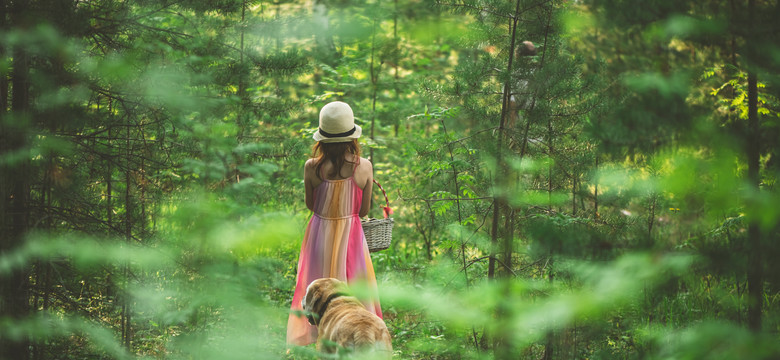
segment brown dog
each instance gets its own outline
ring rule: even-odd
[[[309,285],[302,301],[303,310],[308,312],[307,318],[311,324],[317,326],[318,332],[317,349],[322,352],[335,354],[340,346],[371,358],[377,358],[388,359],[392,357],[392,348],[390,334],[384,322],[375,314],[368,311],[356,297],[348,295],[346,284],[338,279],[330,278],[322,278],[314,281]]]

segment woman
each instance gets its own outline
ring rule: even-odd
[[[348,104],[341,102],[331,102],[322,108],[319,117],[319,128],[313,137],[317,142],[314,146],[313,157],[306,162],[304,169],[305,201],[308,208],[314,213],[306,229],[300,252],[295,292],[293,297],[287,331],[287,343],[295,345],[309,345],[317,340],[317,330],[301,314],[301,301],[309,284],[316,279],[332,277],[350,283],[358,282],[369,287],[375,298],[363,302],[368,310],[375,313],[381,318],[382,314],[376,294],[376,282],[373,267],[359,217],[367,215],[370,207],[373,176],[372,164],[366,159],[360,157],[360,148],[357,141],[363,130],[354,123],[353,113]]]

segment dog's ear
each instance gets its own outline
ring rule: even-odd
[[[323,279],[317,279],[310,284],[307,290],[306,303],[306,310],[310,312],[317,313],[321,312],[323,310],[321,308],[329,291],[329,283]]]
[[[308,290],[302,301],[301,307],[304,311],[304,313],[310,325],[317,325],[317,323],[315,319],[316,314],[315,314],[308,310],[308,307],[306,303],[307,297],[308,293],[309,294]]]
[[[308,286],[305,294],[302,300],[302,306],[303,310],[311,312],[314,311],[313,304],[316,299],[316,284],[313,283]]]
[[[323,297],[323,281],[315,280],[308,286],[302,302],[302,308],[307,314],[307,320],[312,325],[317,325],[318,321],[314,318],[321,313],[321,307],[324,300]]]

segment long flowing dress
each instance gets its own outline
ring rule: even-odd
[[[305,316],[300,315],[301,303],[308,285],[316,279],[332,277],[350,283],[360,283],[368,287],[370,293],[374,294],[373,299],[362,300],[367,309],[382,318],[382,313],[377,295],[375,274],[359,216],[359,211],[361,207],[363,190],[354,182],[354,169],[352,176],[346,179],[336,180],[325,180],[314,189],[314,211],[305,232],[299,257],[296,286],[291,306],[291,313],[288,319],[287,336],[287,343],[295,345],[307,345],[317,341],[317,328],[309,324]]]

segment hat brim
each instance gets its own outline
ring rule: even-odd
[[[362,129],[359,125],[355,124],[355,132],[349,136],[343,137],[333,137],[331,138],[323,136],[320,133],[319,129],[313,133],[313,139],[319,142],[328,143],[345,142],[349,142],[360,137],[362,134]]]

